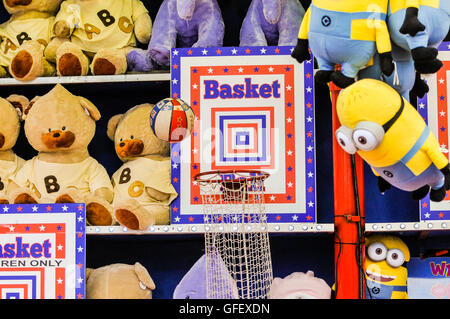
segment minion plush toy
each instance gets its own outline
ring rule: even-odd
[[[437,48],[446,37],[449,32],[450,24],[450,1],[446,0],[389,0],[388,17],[388,27],[393,42],[402,49],[410,52],[414,61],[415,68],[419,73],[423,74],[436,73],[443,65],[441,61],[437,59],[438,52]]]
[[[373,63],[373,57],[377,51],[379,55],[381,71],[388,76],[392,74],[394,67],[392,60],[390,36],[386,22],[388,0],[313,0],[303,19],[299,31],[297,44],[291,55],[300,63],[310,59],[309,46],[318,63],[319,69],[315,76],[316,80],[326,83],[332,81],[339,87],[344,88],[353,83],[359,70]],[[341,64],[341,71],[335,71],[335,65]]]
[[[388,235],[377,235],[366,237],[366,243],[367,251],[364,263],[364,267],[366,282],[366,299],[408,299],[407,290],[407,270],[404,264],[410,260],[410,253],[408,247],[400,238]]]
[[[445,198],[446,192],[450,187],[450,167],[448,159],[441,151],[437,140],[418,112],[395,90],[386,83],[372,79],[362,79],[341,91],[337,103],[337,114],[342,125],[336,132],[336,137],[341,147],[348,153],[353,154],[357,152],[371,167],[378,179],[379,189],[382,193],[393,185],[400,189],[411,192],[413,199],[421,199],[429,193],[431,201],[441,201]]]

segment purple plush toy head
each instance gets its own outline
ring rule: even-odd
[[[127,56],[129,71],[149,71],[157,67],[165,67],[170,65],[170,50],[174,48],[197,47],[219,47],[223,45],[224,31],[225,28],[220,8],[216,0],[164,0],[161,5],[153,25],[152,36],[149,45],[148,50],[134,49],[129,52]]]
[[[263,13],[265,18],[269,23],[274,24],[278,22],[280,18],[281,14],[281,0],[260,0],[262,1],[263,9]]]
[[[274,45],[287,46],[296,45],[298,33],[305,11],[299,0],[252,0],[241,28],[240,37],[240,46],[261,46]]]
[[[176,2],[178,15],[181,19],[189,21],[193,18],[195,8],[196,0],[177,0]]]

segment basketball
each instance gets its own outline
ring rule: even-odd
[[[193,128],[195,115],[191,107],[184,101],[178,98],[165,98],[157,103],[150,114],[150,125],[154,133],[159,139],[172,143],[180,142],[189,135]]]

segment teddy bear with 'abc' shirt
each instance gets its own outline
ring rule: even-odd
[[[150,113],[155,106],[151,104],[142,104],[129,109],[126,113],[113,116],[108,123],[108,137],[114,141],[116,153],[124,163],[112,176],[112,180],[114,188],[114,195],[113,208],[115,217],[120,224],[130,229],[143,230],[154,224],[158,225],[169,224],[170,214],[169,205],[178,195],[171,182],[171,176],[170,143],[162,140],[155,136],[149,124]]]
[[[144,4],[139,0],[67,0],[62,2],[60,9],[56,16],[53,30],[54,36],[48,50],[48,58],[56,63],[57,74],[61,76],[80,76],[87,75],[90,70],[93,75],[107,75],[122,74],[127,71],[127,64],[126,55],[128,51],[137,46],[138,42],[145,44],[149,42],[152,30],[152,21]]]
[[[0,25],[0,76],[6,77],[10,75],[19,80],[26,81],[39,76],[50,76],[56,73],[55,66],[45,58],[46,49],[52,38],[52,29],[56,13],[62,0],[3,0],[4,7],[11,15],[9,19]]]
[[[58,84],[49,92],[43,96],[33,99],[29,108],[24,111],[25,121],[25,134],[30,145],[38,151],[38,155],[27,161],[24,165],[11,180],[8,189],[8,194],[11,203],[20,204],[47,203],[86,203],[87,222],[91,225],[112,225],[116,223],[111,213],[111,202],[113,198],[113,188],[106,169],[88,154],[88,146],[95,133],[96,123],[101,116],[97,108],[87,99],[79,96],[75,96],[62,86]]]
[[[26,97],[18,95],[12,95],[6,99],[0,97],[0,181],[0,204],[9,204],[9,201],[7,192],[10,178],[14,176],[20,168],[24,165],[25,161],[20,157],[16,155],[12,149],[15,145],[19,135],[21,123],[21,114],[28,104],[28,100]]]

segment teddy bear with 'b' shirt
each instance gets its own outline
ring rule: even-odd
[[[95,133],[96,123],[101,116],[95,105],[84,97],[75,96],[62,86],[58,84],[49,92],[43,96],[33,99],[28,108],[24,111],[25,121],[25,134],[30,145],[38,151],[38,155],[24,163],[23,167],[11,179],[8,190],[9,203],[20,204],[51,203],[86,203],[86,213],[87,223],[91,225],[112,225],[116,223],[112,213],[111,203],[113,198],[113,188],[108,174],[105,168],[89,155],[88,146]]]

